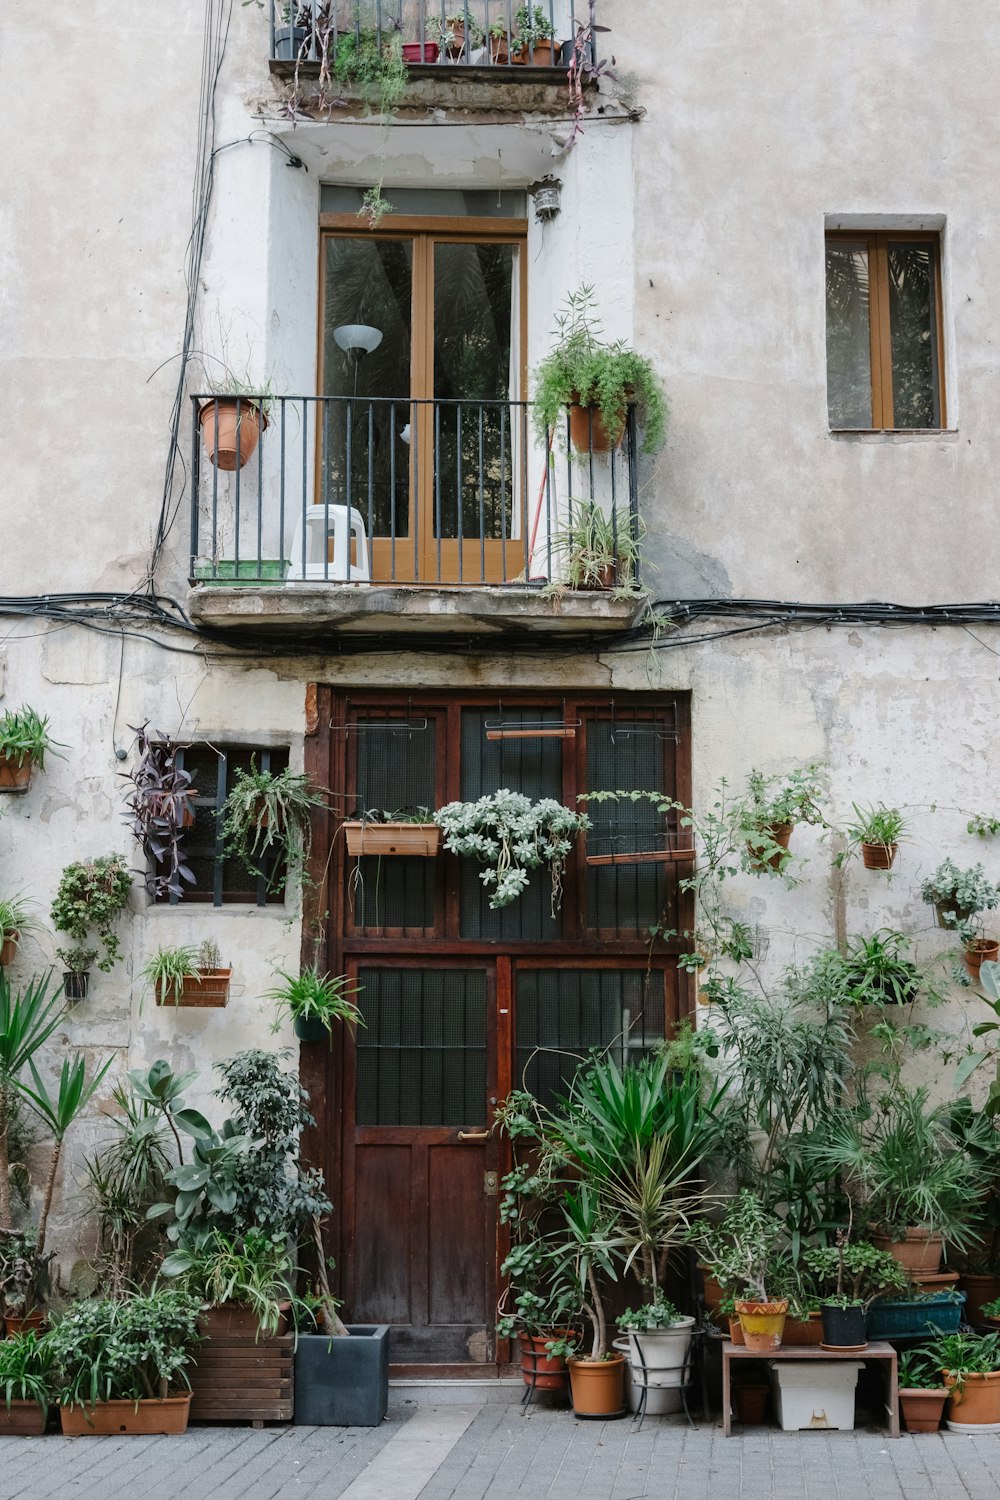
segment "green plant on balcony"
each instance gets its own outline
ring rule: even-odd
[[[565,306],[556,316],[554,346],[534,371],[535,419],[542,442],[564,421],[566,408],[584,408],[589,414],[583,430],[589,429],[589,444],[595,450],[617,446],[624,428],[628,406],[634,403],[643,435],[643,452],[652,454],[664,444],[667,408],[662,386],[650,361],[621,341],[606,342],[596,308],[594,288],[585,284],[568,296]]]
[[[619,588],[635,591],[641,555],[641,542],[646,532],[640,518],[608,516],[594,500],[574,501],[571,514],[554,535],[551,544],[553,554],[561,561],[565,583],[573,590]]]
[[[545,10],[539,5],[521,5],[516,12],[514,19],[514,29],[517,41],[526,48],[542,41],[550,40],[555,36],[554,28]]]
[[[401,35],[394,29],[387,34],[387,28],[377,29],[358,26],[355,30],[342,33],[337,39],[332,68],[333,78],[344,88],[350,88],[359,94],[367,111],[388,116],[394,111],[407,86],[408,74],[402,51]]]

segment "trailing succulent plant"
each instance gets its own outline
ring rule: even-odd
[[[562,875],[576,835],[591,826],[587,814],[575,813],[550,797],[535,802],[522,794],[502,788],[473,802],[452,802],[435,812],[434,820],[442,830],[447,850],[474,858],[486,866],[479,877],[491,891],[489,907],[496,910],[511,904],[528,887],[530,870],[549,865],[552,887],[551,907],[554,915],[561,902]]]

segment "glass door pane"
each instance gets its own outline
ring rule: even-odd
[[[829,241],[826,247],[826,312],[828,410],[830,427],[834,429],[865,429],[873,426],[870,317],[869,256],[867,244]]]
[[[410,532],[410,473],[412,326],[414,244],[412,240],[341,236],[326,239],[325,292],[323,343],[323,396],[329,397],[320,429],[321,499],[332,505],[349,505],[361,513],[369,538],[388,538],[402,559]],[[378,576],[377,549],[373,548],[373,573]]]

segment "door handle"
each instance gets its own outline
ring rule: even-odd
[[[487,1130],[480,1131],[458,1131],[458,1140],[463,1141],[467,1141],[484,1142],[490,1139],[491,1132]]]

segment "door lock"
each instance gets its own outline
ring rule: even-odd
[[[498,1175],[496,1171],[486,1171],[484,1174],[484,1194],[488,1196],[496,1196],[498,1192]]]

